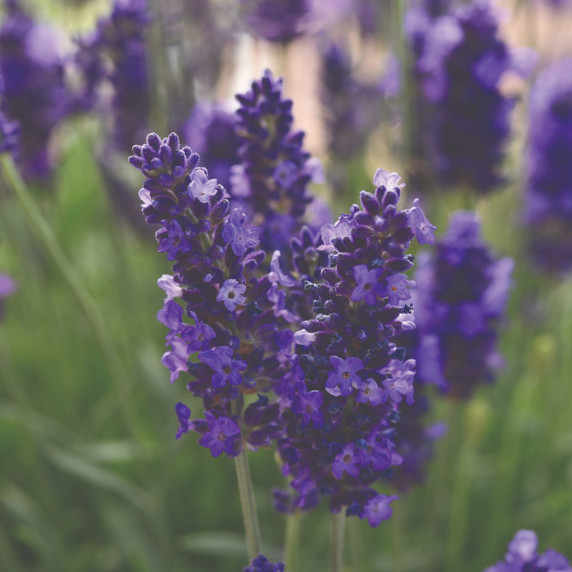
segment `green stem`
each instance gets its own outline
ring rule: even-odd
[[[343,555],[345,524],[346,517],[343,511],[340,512],[331,516],[331,572],[343,572]]]
[[[59,245],[50,227],[37,207],[11,158],[5,156],[0,158],[0,171],[4,182],[13,193],[21,206],[30,230],[36,235],[39,244],[58,269],[84,312],[105,358],[111,378],[115,379],[121,391],[120,397],[127,409],[126,421],[130,427],[134,428],[133,415],[127,405],[132,402],[130,395],[132,391],[129,385],[129,380],[113,344],[113,340],[96,304],[89,294],[76,273],[74,268]]]
[[[251,560],[261,552],[261,537],[257,514],[254,493],[251,479],[247,453],[246,449],[235,458],[235,465],[237,476],[242,511],[245,530],[248,554]]]
[[[286,519],[285,549],[284,556],[285,567],[287,571],[296,572],[298,571],[298,560],[300,540],[300,532],[301,514],[298,510],[293,513],[288,515]]]

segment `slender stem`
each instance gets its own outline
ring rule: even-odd
[[[6,156],[0,158],[0,170],[3,181],[14,194],[21,207],[31,231],[36,235],[39,244],[61,273],[62,276],[84,312],[105,358],[110,375],[114,378],[121,390],[121,398],[126,409],[126,422],[134,430],[134,415],[128,405],[132,400],[128,397],[132,390],[129,385],[129,379],[113,344],[113,340],[96,304],[81,281],[74,268],[59,245],[50,227],[37,207],[11,158]]]
[[[284,559],[286,570],[294,572],[298,572],[298,561],[300,538],[300,533],[301,513],[297,509],[294,513],[288,515],[286,519],[285,549],[284,554]]]
[[[344,512],[340,510],[340,512],[331,516],[331,572],[343,572],[343,553],[345,530],[345,522],[346,518]]]
[[[261,537],[257,514],[254,494],[247,455],[247,451],[244,451],[235,458],[235,463],[242,511],[245,530],[248,554],[251,560],[261,552]]]

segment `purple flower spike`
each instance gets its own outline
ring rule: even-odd
[[[227,279],[222,285],[216,298],[218,302],[223,302],[228,311],[234,311],[238,305],[242,305],[246,302],[246,298],[243,295],[246,290],[246,286],[233,279]]]
[[[175,411],[180,424],[179,428],[176,435],[176,439],[178,439],[184,434],[191,430],[192,426],[190,420],[191,414],[191,410],[184,403],[178,402],[175,407]]]
[[[217,457],[224,452],[230,456],[236,456],[240,451],[240,447],[237,446],[240,440],[241,431],[237,423],[232,419],[222,416],[218,417],[207,411],[205,417],[208,425],[208,429],[199,440],[199,444],[204,447],[209,448],[213,457]]]
[[[362,378],[356,373],[364,368],[363,362],[358,358],[354,357],[350,357],[343,359],[337,356],[331,356],[330,361],[334,368],[334,372],[331,372],[326,383],[326,391],[332,395],[337,396],[346,396],[351,394],[352,390],[352,386],[359,389],[363,383]]]
[[[389,519],[392,514],[392,510],[389,504],[400,497],[394,495],[390,496],[384,495],[378,495],[367,502],[364,508],[363,517],[367,519],[371,527],[375,527],[379,525],[381,521]]]
[[[203,363],[207,365],[215,372],[212,378],[212,384],[214,388],[219,388],[228,385],[240,385],[242,382],[242,377],[239,372],[247,368],[247,364],[243,361],[233,359],[234,352],[231,347],[222,346],[215,349],[211,349],[200,352],[199,358]]]
[[[448,232],[437,243],[433,254],[423,253],[419,258],[415,310],[418,335],[417,358],[420,377],[427,383],[433,383],[456,399],[469,398],[479,384],[492,383],[496,370],[501,364],[497,350],[498,324],[503,315],[509,287],[512,263],[510,259],[495,260],[490,250],[481,237],[480,224],[474,213],[458,212],[453,215]]]
[[[354,266],[353,272],[356,282],[356,286],[351,295],[351,300],[356,301],[364,300],[367,304],[372,305],[376,303],[378,295],[382,290],[382,285],[379,281],[379,277],[382,272],[378,269],[374,269],[370,270],[366,264]]]

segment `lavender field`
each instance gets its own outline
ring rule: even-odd
[[[554,0],[2,0],[0,28],[0,572],[235,572],[572,572],[572,128],[572,1]]]

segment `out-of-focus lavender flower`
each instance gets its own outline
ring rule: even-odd
[[[414,74],[416,86],[414,113],[416,119],[413,164],[417,184],[421,187],[434,186],[464,186],[479,193],[489,193],[502,182],[501,169],[505,145],[510,132],[510,114],[515,100],[502,94],[499,84],[501,77],[509,70],[520,71],[515,58],[498,34],[499,23],[489,0],[474,0],[471,4],[459,7],[445,15],[446,3],[426,1],[408,13],[406,21],[406,30],[414,56]]]
[[[0,317],[2,316],[3,308],[3,299],[13,294],[17,287],[16,283],[13,278],[6,274],[0,272]]]
[[[525,219],[530,228],[529,246],[536,265],[544,269],[557,272],[570,271],[572,267],[572,165],[570,159],[572,155],[572,59],[566,59],[550,66],[540,74],[534,86],[530,100],[529,137],[527,155],[527,163],[526,208]]]
[[[2,110],[0,106],[0,154],[5,153],[9,153],[13,154],[17,151],[20,133],[20,127],[18,122],[10,119]]]
[[[261,229],[260,238],[262,248],[267,251],[283,248],[301,228],[306,207],[312,200],[307,191],[308,184],[318,173],[315,162],[303,148],[304,132],[293,131],[292,100],[282,97],[282,79],[275,80],[268,69],[260,80],[253,82],[251,92],[236,96],[241,105],[237,112],[237,133],[240,139],[239,156],[241,165],[231,178],[231,194],[252,216],[253,222]]]
[[[380,123],[382,114],[381,109],[383,99],[381,90],[378,86],[365,84],[356,78],[349,55],[340,45],[330,44],[324,50],[322,56],[322,88],[320,92],[324,116],[328,146],[328,150],[335,162],[346,161],[362,152],[369,136]]]
[[[2,82],[3,109],[11,120],[17,121],[20,127],[18,151],[17,157],[22,173],[27,179],[43,181],[48,180],[53,168],[49,147],[52,134],[57,124],[71,112],[73,98],[65,83],[64,72],[64,60],[59,48],[60,44],[58,33],[49,26],[35,22],[29,14],[25,12],[18,0],[6,0],[5,5],[5,16],[0,29],[0,70]],[[2,127],[8,129],[8,140],[14,133],[15,124],[9,124]]]
[[[402,332],[404,322],[400,318],[405,309],[400,300],[390,299],[387,294],[392,277],[410,269],[413,261],[406,251],[415,234],[410,222],[412,209],[403,211],[396,209],[402,186],[395,174],[380,170],[375,175],[377,186],[374,194],[361,191],[361,208],[356,206],[323,234],[328,240],[318,252],[327,253],[330,261],[322,269],[318,279],[305,281],[305,292],[313,299],[311,319],[303,321],[297,339],[298,383],[279,387],[284,405],[281,416],[284,432],[278,443],[284,474],[291,477],[292,495],[282,492],[276,494],[277,507],[283,510],[312,509],[324,495],[329,498],[331,511],[336,512],[346,507],[348,516],[357,515],[375,526],[391,516],[390,502],[396,498],[381,494],[371,486],[387,476],[391,467],[404,461],[395,449],[395,429],[401,402],[413,402],[413,361],[404,361],[404,348],[397,347],[393,340]]]
[[[262,554],[258,554],[251,562],[249,566],[243,568],[243,572],[285,572],[285,564],[281,562],[275,564],[269,561],[267,557]]]
[[[184,133],[186,142],[190,145],[192,149],[201,155],[202,160],[210,175],[226,188],[230,188],[230,168],[238,162],[238,154],[239,140],[235,132],[235,115],[227,112],[218,106],[203,104],[197,104],[186,123]]]
[[[305,33],[312,15],[311,0],[240,0],[242,7],[244,22],[249,32],[256,37],[260,37],[272,42],[287,43]]]
[[[142,138],[147,129],[150,102],[148,68],[149,63],[145,41],[145,32],[151,18],[145,0],[115,0],[110,15],[99,20],[96,29],[87,37],[80,40],[77,58],[77,63],[83,73],[86,93],[84,95],[88,101],[95,100],[97,90],[105,80],[113,87],[112,117],[111,121],[114,146],[118,149],[129,151],[134,143]]]
[[[538,541],[536,533],[530,530],[519,530],[510,543],[504,560],[488,568],[483,572],[572,572],[572,567],[569,563],[566,557],[551,549],[549,549],[542,554],[538,554]]]
[[[417,365],[420,378],[425,382],[436,384],[440,390],[456,398],[468,398],[479,384],[494,382],[494,372],[502,362],[497,350],[497,333],[499,322],[504,315],[513,264],[510,258],[495,259],[481,237],[480,223],[474,214],[469,212],[458,212],[452,217],[449,229],[443,238],[437,243],[433,254],[423,253],[418,260],[418,269],[415,277],[417,285],[415,307],[415,318],[418,336]]]

